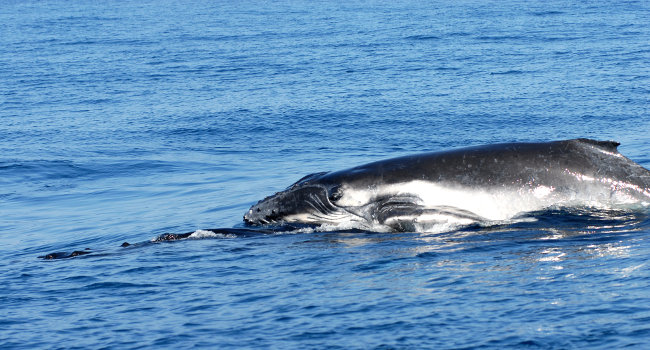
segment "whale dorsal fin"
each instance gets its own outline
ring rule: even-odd
[[[612,152],[616,152],[617,148],[620,144],[619,142],[613,141],[602,141],[590,139],[582,138],[581,138],[574,140],[579,142],[588,144],[603,148],[607,150]]]

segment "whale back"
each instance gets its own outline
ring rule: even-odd
[[[639,187],[650,188],[650,171],[642,167],[619,153],[617,149],[619,143],[614,141],[601,141],[586,139],[574,139],[542,143],[507,143],[465,148],[407,156],[375,162],[344,170],[324,174],[317,180],[329,183],[345,183],[356,187],[381,183],[392,184],[401,183],[407,180],[419,180],[442,183],[452,183],[465,186],[502,187],[506,184],[518,185],[529,182],[545,185],[556,185],[560,182],[573,180],[576,176],[601,177],[616,179],[626,179]]]

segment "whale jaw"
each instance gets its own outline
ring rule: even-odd
[[[335,223],[340,221],[349,214],[340,208],[334,205],[329,199],[327,187],[320,185],[311,185],[297,186],[295,185],[286,190],[279,192],[260,201],[256,204],[252,206],[244,216],[244,222],[249,225],[264,225],[287,222],[290,223],[294,222],[308,224]]]

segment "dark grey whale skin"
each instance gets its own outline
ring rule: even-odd
[[[345,189],[370,189],[377,186],[395,184],[418,180],[449,186],[468,188],[495,189],[522,189],[545,186],[566,192],[578,193],[591,190],[596,185],[614,192],[622,193],[645,202],[650,202],[650,171],[620,154],[617,149],[619,142],[585,139],[568,140],[539,143],[503,143],[419,154],[374,162],[340,171],[317,173],[306,176],[286,189],[258,202],[244,215],[245,224],[260,225],[282,221],[286,216],[307,211],[326,214],[346,209],[358,215],[358,211],[337,206],[337,200],[342,196]],[[399,213],[403,216],[406,199],[402,198],[396,201],[401,203]],[[381,201],[391,200],[386,198],[377,198]]]

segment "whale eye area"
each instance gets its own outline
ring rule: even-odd
[[[335,202],[342,198],[343,196],[343,192],[339,185],[330,190],[330,192],[328,198],[330,201],[331,202]]]

